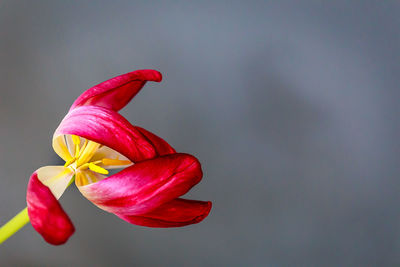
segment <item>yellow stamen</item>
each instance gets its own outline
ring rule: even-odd
[[[96,165],[93,163],[89,163],[89,169],[93,171],[94,172],[100,173],[101,174],[105,174],[105,175],[109,174],[108,170],[105,169],[101,167]]]
[[[71,160],[66,161],[65,165],[64,166],[64,167],[68,167],[69,166],[76,161],[76,160],[75,156],[74,158],[69,159]]]
[[[87,145],[89,141],[86,139],[81,149],[80,148],[80,152],[77,157],[78,158],[79,158],[84,150],[85,150]]]
[[[84,170],[88,168],[89,168],[89,163],[86,163],[82,165],[78,168],[81,170]]]
[[[79,167],[90,160],[97,150],[99,148],[100,144],[97,143],[92,141],[89,141],[87,145],[81,154],[77,161],[77,167]]]
[[[122,165],[127,165],[131,164],[131,161],[127,160],[124,160],[114,159],[105,158],[103,159],[102,160],[103,165],[110,166],[117,165],[115,166]]]
[[[72,135],[71,137],[73,142],[75,145],[75,156],[77,159],[80,153],[80,145],[81,141],[79,137],[75,135]]]
[[[72,140],[75,145],[80,145],[80,138],[78,136],[74,135],[70,136],[72,137]]]
[[[96,165],[102,162],[100,161],[94,161],[96,162],[86,163],[84,164],[79,167],[80,170],[84,170],[88,168],[89,168],[89,164],[94,164]]]
[[[77,158],[79,156],[80,152],[80,148],[79,144],[76,144],[75,147],[75,157]]]

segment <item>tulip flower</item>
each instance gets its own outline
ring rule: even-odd
[[[35,230],[50,244],[57,245],[64,244],[75,231],[73,224],[58,201],[68,186],[74,182],[81,193],[96,206],[132,224],[150,227],[178,227],[200,222],[210,213],[211,202],[184,199],[179,197],[186,193],[202,179],[201,165],[196,158],[188,154],[178,153],[165,141],[151,132],[131,124],[118,112],[137,94],[147,81],[161,82],[162,75],[154,70],[139,70],[113,78],[89,89],[76,100],[54,134],[52,144],[55,151],[65,162],[65,166],[51,166],[43,167],[34,172],[29,180],[27,192],[27,208],[20,213],[0,229],[0,244],[30,221]],[[121,169],[113,175],[109,175],[111,169]]]

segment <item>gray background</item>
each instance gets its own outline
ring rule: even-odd
[[[203,162],[204,180],[187,195],[191,198],[213,201],[214,207],[209,217],[200,224],[178,229],[155,229],[133,226],[95,207],[72,187],[60,201],[78,230],[65,246],[55,247],[46,244],[30,225],[0,246],[0,266],[295,266],[400,265],[399,160],[400,5],[398,1],[259,1],[192,2],[184,1],[78,1],[0,1],[0,224],[4,223],[25,206],[25,189],[30,174],[39,167],[63,163],[51,149],[51,136],[75,98],[87,88],[119,74],[142,68],[154,68],[165,74],[162,84],[149,84],[122,113],[133,123],[151,130],[164,138],[178,150],[196,155]]]

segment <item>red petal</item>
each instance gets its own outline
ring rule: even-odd
[[[170,146],[166,141],[152,133],[140,127],[136,126],[135,127],[136,129],[146,137],[148,141],[152,144],[156,151],[159,156],[171,154],[176,153],[175,149]]]
[[[198,201],[182,199],[178,198],[164,204],[152,211],[143,215],[135,216],[119,215],[119,217],[128,222],[133,224],[150,227],[157,227],[161,228],[174,227],[179,227],[197,223],[201,222],[204,218],[208,216],[212,206],[211,202]]]
[[[61,123],[55,133],[55,137],[64,134],[73,134],[96,142],[106,146],[124,155],[133,162],[138,162],[146,159],[150,159],[164,153],[174,151],[164,140],[140,128],[137,128],[129,123],[123,116],[116,112],[105,108],[93,106],[83,106],[70,111]]]
[[[202,173],[200,164],[196,158],[190,155],[184,154],[174,154],[144,161],[127,168],[116,174],[95,183],[78,187],[82,194],[101,209],[120,215],[135,215],[147,213],[155,209],[161,205],[174,199],[186,193],[196,184],[201,180]]]
[[[35,230],[49,243],[55,245],[60,245],[65,243],[74,232],[75,230],[73,225],[67,214],[66,214],[57,200],[53,195],[48,187],[42,184],[39,180],[35,172],[31,177],[28,185],[27,194],[27,204],[30,221]]]
[[[158,71],[152,70],[139,70],[118,76],[97,85],[89,89],[76,99],[71,108],[71,110],[77,107],[87,105],[92,105],[99,106],[118,111],[131,101],[132,98],[137,94],[147,81],[151,81],[160,82],[162,79],[162,75]]]

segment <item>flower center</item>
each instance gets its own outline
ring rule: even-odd
[[[74,171],[77,179],[80,180],[84,180],[84,173],[92,177],[91,181],[92,180],[97,180],[87,170],[100,174],[104,175],[108,175],[110,171],[98,165],[113,167],[127,165],[132,163],[128,160],[124,160],[105,158],[98,159],[94,161],[91,161],[93,157],[96,153],[102,146],[102,145],[92,141],[86,139],[82,143],[80,137],[73,135],[71,137],[74,149],[70,148],[71,153],[69,158],[66,162],[64,166],[69,168]]]

